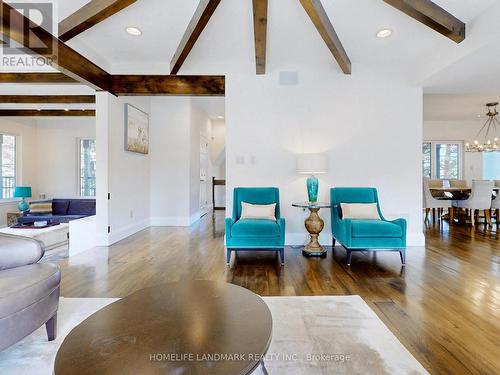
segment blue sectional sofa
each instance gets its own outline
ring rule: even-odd
[[[56,221],[62,223],[68,223],[69,221],[95,215],[96,213],[96,199],[52,199],[52,214],[32,214],[28,213],[18,218],[18,224],[25,224],[37,221]]]

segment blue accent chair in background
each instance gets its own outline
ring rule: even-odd
[[[407,224],[405,219],[401,218],[391,221],[386,220],[383,216],[380,207],[376,188],[331,188],[330,193],[332,207],[331,212],[331,219],[333,242],[334,247],[337,240],[347,251],[347,266],[351,264],[352,251],[399,251],[402,264],[405,265],[406,261],[406,232]],[[343,219],[340,203],[376,203],[378,212],[381,220]]]
[[[227,259],[227,264],[230,264],[231,254],[232,251],[278,251],[280,255],[281,264],[284,264],[285,228],[285,219],[280,217],[280,212],[279,189],[274,187],[268,188],[247,188],[239,187],[234,189],[233,194],[233,209],[232,218],[225,218],[225,228]],[[276,203],[276,209],[275,211],[276,221],[265,219],[240,219],[241,213],[241,202],[264,205]]]

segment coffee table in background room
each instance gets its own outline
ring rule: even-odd
[[[32,238],[40,241],[44,244],[46,252],[68,244],[69,240],[69,224],[65,223],[60,224],[44,228],[12,228],[8,227],[0,229],[0,233],[1,233]]]
[[[232,284],[211,281],[195,280],[160,285],[138,291],[99,310],[73,329],[64,340],[56,356],[54,367],[54,375],[117,374],[164,374],[237,375],[250,374],[260,365],[266,371],[262,360],[270,345],[272,333],[272,317],[269,308],[259,296],[244,288]],[[213,359],[218,355],[232,356],[233,360],[203,360],[209,356]],[[239,353],[241,358],[234,357]]]

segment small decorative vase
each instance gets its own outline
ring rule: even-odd
[[[318,179],[313,175],[307,179],[307,186],[308,196],[309,202],[313,203],[317,202],[318,192]]]
[[[18,204],[18,208],[20,212],[24,213],[29,210],[29,205],[26,201],[25,198],[22,198],[20,202]]]

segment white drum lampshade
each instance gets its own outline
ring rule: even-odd
[[[299,154],[297,157],[297,172],[300,174],[307,174],[311,175],[322,174],[327,173],[328,167],[328,161],[325,153],[309,153],[307,154]]]

